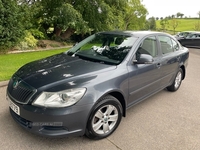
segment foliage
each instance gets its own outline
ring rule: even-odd
[[[23,14],[18,7],[16,1],[12,0],[0,0],[0,38],[0,53],[12,47],[18,43],[20,43],[19,42],[23,36],[23,26],[21,20]]]
[[[167,26],[168,26],[169,23],[167,18],[163,19],[160,21],[161,28],[164,32],[165,31]]]
[[[47,34],[48,29],[51,27],[55,28],[54,29],[53,34],[56,36],[54,37],[59,37],[65,39],[70,37],[76,30],[78,32],[90,30],[89,29],[87,26],[87,22],[84,21],[81,14],[70,4],[65,2],[64,0],[58,1],[52,0],[48,0],[50,1],[41,1],[41,3],[43,7],[44,8],[40,10],[41,17],[41,25]]]
[[[181,17],[181,19],[184,15],[185,14],[179,12],[176,14],[177,18]]]
[[[145,29],[150,30],[156,30],[156,19],[153,17],[149,18],[146,22]]]
[[[19,46],[21,50],[25,50],[35,48],[37,45],[38,40],[34,38],[34,37],[29,31],[25,31],[25,35],[24,39],[20,42]]]
[[[178,26],[180,23],[178,20],[173,18],[173,19],[170,20],[170,25],[173,29],[174,35],[175,33],[175,31]]]
[[[124,26],[123,24],[124,28],[122,29],[126,30],[130,30],[132,29],[136,30],[139,30],[143,28],[145,24],[147,12],[146,8],[140,3],[140,0],[129,0],[128,6],[126,7],[125,12],[124,14],[122,11],[123,16],[124,20],[123,18]]]
[[[42,33],[44,32],[42,32],[37,29],[29,29],[31,30],[27,30],[33,35],[31,36],[35,36],[33,37],[39,40],[44,39],[45,39],[45,35]]]
[[[198,21],[194,23],[194,30],[196,31],[200,31],[200,21]]]
[[[75,33],[83,35],[88,33],[101,31],[106,30],[112,30],[117,29],[121,30],[132,29],[132,30],[141,29],[144,27],[145,20],[147,12],[146,8],[141,4],[140,0],[95,0],[85,1],[79,0],[75,1],[69,0],[47,0],[49,1],[42,0],[38,1],[34,0],[18,0],[24,6],[28,6],[31,10],[35,10],[34,12],[38,13],[34,15],[29,15],[29,18],[33,17],[35,21],[34,25],[38,26],[40,31],[52,38],[59,40],[64,40],[69,39],[71,35]],[[54,28],[52,32],[48,32],[50,28]]]
[[[110,10],[112,9],[109,4],[104,1],[99,0],[95,1],[95,0],[88,1],[84,1],[78,0],[74,5],[74,6],[78,12],[79,11],[82,15],[83,19],[88,23],[89,28],[96,32],[104,30],[110,30],[114,24],[116,20],[115,19],[114,14],[115,13]],[[114,1],[113,6],[116,6],[116,2],[115,3]]]
[[[0,0],[0,33],[2,33],[0,36],[0,48],[3,49],[9,48],[15,46],[21,42],[22,47],[34,47],[35,45],[34,38],[40,40],[45,38],[58,40],[65,41],[69,40],[71,36],[75,33],[80,35],[83,37],[87,36],[93,32],[103,31],[108,30],[135,30],[144,29],[146,19],[147,11],[145,7],[141,4],[141,0],[83,0],[16,0]],[[29,32],[25,39],[23,38],[25,30]]]

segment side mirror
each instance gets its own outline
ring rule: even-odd
[[[154,61],[152,56],[147,54],[140,54],[140,55],[137,60],[133,60],[134,63],[137,64],[152,64],[153,62]]]

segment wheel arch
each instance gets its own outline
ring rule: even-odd
[[[102,97],[104,97],[108,95],[110,95],[116,98],[120,103],[122,107],[122,113],[124,114],[122,114],[124,118],[126,115],[126,104],[125,97],[120,91],[116,90],[111,90],[113,91],[109,91],[104,94],[100,97],[99,97],[97,101],[96,100],[94,107],[98,102],[99,104],[99,100],[100,101]],[[92,107],[92,109],[91,112],[93,109]]]
[[[110,95],[114,97],[121,103],[122,107],[123,111],[122,109],[123,113],[123,117],[127,116],[126,115],[126,104],[125,99],[123,95],[123,94],[118,91],[112,91],[108,93],[105,95]]]

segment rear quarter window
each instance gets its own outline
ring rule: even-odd
[[[180,48],[180,46],[175,40],[171,39],[172,40],[172,44],[174,51],[178,51]]]
[[[174,50],[172,41],[170,37],[162,35],[159,35],[158,38],[159,42],[160,42],[162,54],[165,54],[173,52]]]

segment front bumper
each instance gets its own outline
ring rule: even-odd
[[[75,105],[70,107],[64,108],[43,108],[37,107],[30,105],[25,105],[19,104],[13,101],[12,102],[14,103],[19,107],[20,111],[20,115],[17,115],[11,108],[10,111],[11,115],[18,124],[19,124],[26,129],[33,133],[45,136],[52,136],[50,137],[59,136],[80,136],[84,135],[90,111],[92,108],[93,104],[90,104],[81,106],[77,106]]]

